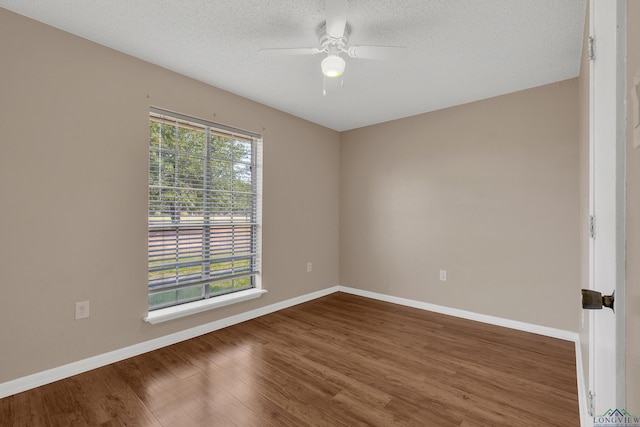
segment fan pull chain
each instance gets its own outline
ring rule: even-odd
[[[323,75],[323,96],[326,96],[326,76]]]

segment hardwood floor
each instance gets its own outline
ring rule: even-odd
[[[5,426],[296,426],[523,426],[579,426],[574,343],[460,319],[342,293],[336,293],[319,299],[0,400],[0,425]]]

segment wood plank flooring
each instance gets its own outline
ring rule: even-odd
[[[319,299],[0,400],[0,425],[7,426],[342,426],[579,426],[574,343],[446,316],[342,293],[336,293]]]

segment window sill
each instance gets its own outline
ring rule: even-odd
[[[177,306],[164,308],[150,312],[144,319],[147,323],[155,324],[183,317],[197,313],[249,300],[254,299],[259,297],[268,291],[262,289],[250,289],[208,299],[182,304]]]

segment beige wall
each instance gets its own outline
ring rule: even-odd
[[[628,94],[627,147],[626,166],[627,170],[626,193],[627,200],[626,225],[627,234],[626,285],[626,352],[626,376],[627,394],[626,399],[628,411],[635,415],[640,414],[640,337],[638,333],[640,328],[640,177],[640,148],[633,148],[633,128],[635,124],[634,119],[633,101],[631,97],[631,89],[633,85],[634,76],[640,72],[640,6],[640,2],[634,1],[627,1],[627,68]]]
[[[48,369],[338,284],[339,133],[277,111],[0,9],[0,188],[2,212],[0,224],[0,268],[3,294],[0,312],[0,383]],[[146,314],[146,251],[148,111],[151,105],[257,132],[264,135],[263,284],[269,292],[260,299],[158,325],[150,325],[141,320]],[[91,318],[74,321],[74,303],[83,300],[91,301]],[[306,273],[306,261],[313,261],[313,273]]]
[[[580,266],[579,253],[579,209],[578,80],[574,79],[478,102],[343,133],[341,149],[340,248],[340,279],[342,285],[530,323],[574,331],[578,331]],[[438,275],[440,269],[448,269],[448,282],[440,282]]]

